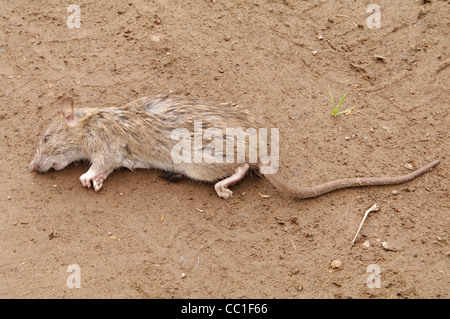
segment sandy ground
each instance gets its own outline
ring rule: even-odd
[[[381,28],[368,28],[376,11],[367,12],[368,1],[220,0],[174,1],[8,1],[0,2],[0,129],[1,133],[0,244],[0,298],[449,298],[449,86],[450,81],[449,32],[450,5],[448,1],[380,1]],[[78,179],[88,168],[87,163],[76,163],[63,170],[39,174],[28,171],[28,164],[45,127],[58,112],[62,96],[72,95],[78,106],[97,108],[124,104],[138,97],[170,92],[244,104],[264,120],[268,127],[280,128],[280,173],[296,185],[311,185],[342,177],[400,175],[440,158],[441,165],[417,179],[403,185],[342,190],[312,200],[295,200],[277,192],[265,178],[249,177],[233,187],[234,197],[227,201],[217,197],[212,185],[186,180],[173,184],[162,178],[162,172],[154,170],[118,170],[111,175],[100,192],[83,188]],[[349,115],[332,116],[328,85],[337,100],[348,92],[342,108],[355,107]],[[80,4],[80,28],[68,28],[68,4]],[[376,202],[381,211],[369,214],[354,248],[350,244],[365,211]],[[72,288],[79,274],[81,288]],[[334,270],[330,264],[338,259],[340,264]]]

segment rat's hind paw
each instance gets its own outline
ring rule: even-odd
[[[178,182],[181,178],[182,180],[183,174],[181,173],[177,173],[166,171],[165,170],[165,175],[161,177],[171,182]]]
[[[232,197],[233,192],[225,186],[219,184],[218,186],[216,183],[215,189],[218,196],[224,198],[224,199],[228,199]]]

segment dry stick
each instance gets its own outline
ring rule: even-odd
[[[379,206],[378,204],[374,204],[374,205],[367,210],[366,210],[363,218],[360,224],[355,236],[352,241],[352,248],[355,243],[357,237],[360,231],[365,220],[370,212],[377,211],[379,210]]]
[[[194,270],[197,270],[200,262],[199,256],[198,259],[196,266],[195,265]]]

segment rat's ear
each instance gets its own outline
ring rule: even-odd
[[[69,125],[73,125],[77,123],[77,118],[75,117],[74,108],[74,99],[71,97],[67,97],[62,100],[62,114],[63,116],[66,120]]]

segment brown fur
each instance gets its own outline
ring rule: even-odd
[[[258,127],[256,120],[242,106],[226,103],[214,103],[209,100],[175,96],[162,96],[155,100],[144,98],[134,101],[122,107],[114,107],[99,109],[81,108],[75,111],[75,117],[80,120],[73,126],[69,125],[63,116],[59,116],[53,120],[40,142],[30,168],[43,172],[51,168],[52,159],[56,158],[64,162],[85,159],[90,160],[93,165],[99,165],[106,169],[112,169],[124,166],[130,169],[139,168],[155,168],[182,174],[196,180],[211,182],[216,181],[231,175],[240,164],[236,163],[221,163],[207,164],[187,163],[174,164],[171,157],[171,150],[179,141],[170,139],[173,129],[184,128],[193,133],[195,120],[202,120],[202,134],[208,128],[214,127],[222,130],[224,135],[226,128],[233,127],[246,129],[252,127]],[[51,135],[48,141],[43,140],[47,135]],[[67,154],[69,159],[59,158]],[[256,163],[250,166],[256,168]]]

